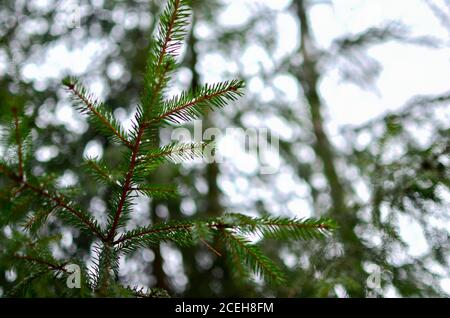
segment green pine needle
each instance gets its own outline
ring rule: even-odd
[[[83,163],[83,165],[89,174],[94,177],[97,182],[107,185],[115,187],[120,186],[117,177],[111,173],[111,170],[106,164],[103,160],[99,160],[95,158],[86,158]]]
[[[172,143],[155,150],[149,152],[145,155],[144,160],[151,164],[155,162],[170,161],[174,163],[179,163],[201,157],[204,155],[203,153],[206,147],[212,143],[210,142],[201,142],[199,143],[192,143],[188,144]]]
[[[252,244],[245,238],[236,234],[232,234],[229,230],[223,230],[221,233],[221,238],[224,242],[230,255],[233,264],[239,262],[246,267],[240,267],[245,278],[249,276],[249,271],[267,279],[270,282],[277,284],[285,283],[285,276],[280,268],[276,265],[267,257],[266,257],[258,247]]]
[[[260,218],[255,218],[240,214],[234,214],[230,213],[221,218],[225,224],[233,224],[238,227],[241,232],[245,234],[255,234],[265,238],[268,238],[284,240],[303,240],[323,238],[331,234],[337,227],[334,221],[326,218],[321,218],[317,219],[313,218],[305,218],[305,219],[273,217],[268,216]]]
[[[163,199],[173,198],[178,196],[178,190],[176,186],[168,185],[157,185],[154,184],[150,185],[141,185],[135,188],[132,189],[142,195],[150,198]]]
[[[144,93],[142,97],[143,111],[147,116],[157,111],[162,101],[163,92],[167,85],[170,79],[170,74],[176,69],[176,61],[175,59],[179,52],[183,40],[187,33],[188,19],[191,11],[186,0],[168,0],[166,7],[160,17],[158,31],[150,46],[149,55],[147,63],[147,70],[144,79]]]
[[[116,141],[125,145],[131,149],[132,145],[127,134],[121,126],[120,124],[111,112],[105,105],[94,98],[92,94],[88,92],[84,86],[80,84],[78,80],[68,77],[63,80],[63,83],[71,94],[78,110],[82,113],[89,115],[89,120],[100,132],[105,134],[107,137],[111,137]]]
[[[231,80],[233,81],[219,83],[211,85],[206,85],[195,91],[184,92],[177,96],[165,102],[159,112],[151,119],[150,123],[158,122],[162,120],[174,123],[186,122],[203,116],[207,110],[211,110],[224,107],[229,102],[233,102],[239,97],[243,95],[242,90],[244,86],[244,82],[239,80]]]

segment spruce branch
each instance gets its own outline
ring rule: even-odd
[[[168,198],[177,197],[178,195],[178,191],[177,187],[170,185],[156,185],[152,184],[154,185],[140,185],[130,190],[135,191],[145,196],[152,198],[164,199]]]
[[[232,234],[229,230],[223,229],[221,231],[221,238],[224,242],[233,259],[242,263],[251,271],[263,277],[267,278],[275,283],[280,284],[285,281],[285,277],[281,269],[268,258],[262,252],[257,246],[252,244],[245,238],[236,234]],[[248,277],[248,274],[244,275]]]
[[[64,211],[66,211],[69,213],[67,216],[74,225],[77,225],[83,229],[88,229],[99,238],[104,241],[104,237],[102,233],[95,220],[94,220],[88,215],[82,211],[72,206],[67,199],[60,194],[53,194],[37,185],[33,184],[30,182],[22,179],[17,175],[11,171],[9,169],[7,166],[0,162],[0,172],[5,175],[13,181],[14,181],[19,185],[34,192],[44,198],[48,199],[53,202]],[[60,213],[63,215],[65,213]]]
[[[159,38],[158,39],[159,49],[160,55],[156,66],[161,66],[166,55],[176,55],[181,46],[181,42],[184,38],[187,32],[186,27],[188,23],[187,19],[190,15],[190,9],[186,0],[169,0],[163,13],[160,18]]]
[[[68,220],[72,222],[75,225],[85,225],[81,228],[85,228],[91,230],[96,236],[102,240],[105,240],[101,230],[97,224],[98,223],[88,215],[82,211],[72,206],[62,195],[58,194],[52,194],[46,190],[25,181],[24,185],[31,190],[40,195],[47,198],[55,203],[65,211],[69,212],[68,216]],[[76,217],[73,219],[70,217]],[[77,220],[80,222],[78,224]]]
[[[23,227],[31,232],[37,232],[40,227],[45,223],[50,214],[54,213],[58,207],[58,205],[56,205],[48,209],[42,209],[42,210],[35,213],[29,217],[23,226]]]
[[[151,173],[163,163],[166,162],[179,163],[196,158],[204,157],[204,150],[208,147],[214,147],[213,142],[209,141],[208,142],[192,143],[180,143],[174,142],[158,148],[153,148],[147,151],[142,155],[140,155],[136,168],[136,175],[135,182],[140,182],[143,177],[147,176]]]
[[[175,69],[176,65],[175,58],[181,46],[181,44],[187,32],[186,30],[190,13],[190,9],[186,0],[169,0],[164,11],[160,16],[158,32],[151,46],[147,64],[147,71],[144,80],[144,93],[142,99],[145,115],[157,111],[157,106],[160,102],[162,90],[166,87],[169,80],[169,73]]]
[[[143,166],[150,170],[153,167],[159,166],[163,161],[170,161],[174,163],[180,163],[192,159],[203,156],[203,153],[206,147],[212,143],[210,142],[188,143],[179,143],[175,142],[165,146],[148,151],[143,157],[140,164],[145,165]]]
[[[289,238],[296,239],[306,239],[310,237],[318,238],[326,236],[333,232],[337,228],[332,220],[323,218],[321,219],[305,219],[301,220],[297,219],[267,217],[261,218],[256,218],[250,217],[240,214],[227,214],[224,216],[216,219],[193,222],[186,222],[166,223],[162,225],[138,228],[122,236],[113,243],[116,244],[122,243],[128,240],[154,234],[164,233],[168,233],[179,230],[191,231],[198,224],[203,224],[213,230],[220,230],[227,229],[247,234],[257,234],[263,237],[269,237],[279,239],[285,239]]]
[[[220,257],[222,257],[222,254],[213,247],[205,240],[203,238],[199,238],[200,241],[211,251],[215,254]]]
[[[170,70],[174,68],[173,59],[177,52],[186,32],[187,20],[190,10],[185,0],[169,0],[165,10],[160,18],[160,26],[156,44],[150,51],[146,75],[144,80],[145,90],[142,98],[145,108],[154,107],[161,95],[161,90],[167,85],[167,80],[164,79]],[[127,199],[132,188],[132,183],[137,163],[138,156],[145,132],[149,125],[142,122],[142,117],[138,117],[136,125],[135,141],[131,149],[131,158],[128,170],[125,179],[115,215],[114,216],[110,230],[107,236],[107,240],[112,242],[119,224]],[[156,55],[158,56],[156,64],[154,63]],[[168,60],[165,58],[169,56]]]
[[[87,113],[91,121],[99,130],[107,135],[112,135],[129,148],[133,147],[130,141],[129,141],[126,133],[114,116],[105,106],[104,104],[100,103],[92,97],[92,96],[76,79],[66,78],[62,82],[67,88],[74,98],[78,105],[78,110],[82,113]]]
[[[229,213],[222,217],[223,222],[235,224],[239,231],[246,234],[255,234],[267,238],[280,239],[287,240],[291,239],[300,240],[304,240],[324,237],[330,235],[337,227],[334,221],[327,218],[321,218],[317,219],[313,218],[306,218],[302,219],[292,218],[286,218],[266,216],[261,218],[250,217],[245,215],[239,214]]]
[[[101,295],[107,295],[108,291],[112,286],[115,280],[118,275],[119,263],[116,251],[113,247],[106,243],[96,248],[97,254],[97,258],[95,262],[97,276],[97,280],[95,284],[95,288]]]
[[[33,281],[51,272],[51,269],[47,268],[39,268],[39,269],[32,271],[29,275],[24,278],[17,284],[8,292],[6,294],[7,297],[18,297],[18,296],[23,294],[26,289],[31,285]]]
[[[131,158],[128,170],[126,174],[125,180],[117,207],[110,229],[106,238],[108,241],[112,242],[114,239],[117,227],[118,227],[122,213],[126,204],[127,199],[132,188],[132,180],[137,162],[137,159],[142,139],[145,129],[145,125],[141,125],[138,131],[138,133],[134,144],[132,150]]]
[[[239,273],[245,277],[249,276],[251,272],[255,273],[277,284],[282,283],[285,279],[283,272],[255,245],[250,243],[243,235],[250,234],[256,234],[262,237],[280,239],[297,239],[320,238],[328,235],[336,228],[335,223],[328,219],[293,219],[269,217],[255,218],[237,214],[230,214],[219,218],[204,221],[186,222],[170,222],[147,227],[139,228],[124,234],[113,243],[121,252],[130,253],[140,247],[154,246],[164,241],[171,241],[182,246],[189,246],[199,241],[206,245],[212,252],[219,256],[223,255],[208,243],[208,232],[215,232],[224,243],[229,253],[227,255]],[[195,229],[207,228],[206,234],[198,236]]]
[[[48,269],[59,272],[66,272],[68,271],[64,268],[67,263],[67,262],[60,264],[53,263],[47,260],[31,256],[25,255],[14,255],[13,257],[17,259],[25,260],[33,263],[46,266]]]
[[[117,178],[111,174],[111,169],[108,168],[104,161],[93,158],[86,158],[83,163],[83,165],[87,170],[90,174],[92,176],[99,182],[103,183],[107,185],[115,187],[119,186]]]
[[[178,123],[185,121],[189,121],[203,116],[207,109],[222,108],[230,101],[234,101],[243,94],[241,90],[244,86],[244,82],[239,80],[231,80],[233,81],[219,83],[211,85],[206,85],[199,89],[194,91],[184,92],[179,96],[177,96],[164,103],[161,112],[156,114],[154,118],[150,120],[149,124],[151,124],[164,120],[169,122]]]
[[[139,227],[124,234],[112,243],[119,246],[119,249],[123,249],[125,246],[136,245],[142,246],[158,244],[162,241],[173,240],[178,243],[185,243],[182,245],[189,245],[191,241],[191,232],[195,223],[186,221],[187,222],[169,222],[148,227]],[[119,245],[125,243],[127,245]]]

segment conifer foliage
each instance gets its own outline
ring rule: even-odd
[[[169,0],[161,15],[157,34],[151,43],[144,80],[144,88],[131,131],[126,131],[107,106],[91,95],[77,79],[67,78],[62,82],[73,98],[77,109],[88,116],[89,121],[99,132],[114,141],[123,151],[123,163],[114,167],[97,158],[85,158],[84,168],[94,180],[111,190],[107,224],[103,227],[87,209],[77,202],[78,194],[82,189],[60,187],[58,183],[59,176],[36,172],[31,169],[30,161],[34,154],[32,143],[32,125],[21,105],[7,105],[3,124],[2,146],[5,150],[0,162],[0,171],[2,186],[0,193],[0,225],[9,229],[8,242],[0,255],[2,262],[13,267],[16,262],[25,262],[28,267],[27,273],[13,289],[5,292],[14,296],[29,296],[35,280],[45,276],[56,285],[62,282],[73,273],[69,265],[76,264],[81,270],[81,288],[65,288],[66,296],[103,296],[157,297],[167,295],[163,290],[146,290],[121,285],[118,279],[120,256],[132,253],[139,248],[153,248],[164,242],[171,242],[182,247],[197,244],[204,244],[219,257],[227,257],[236,274],[249,277],[253,274],[258,274],[270,282],[279,283],[285,279],[282,272],[257,246],[250,241],[250,237],[290,240],[317,238],[330,234],[335,227],[333,221],[326,219],[293,219],[269,217],[256,218],[238,214],[227,214],[213,219],[185,221],[172,221],[126,230],[137,195],[152,198],[170,198],[177,195],[177,187],[147,183],[147,177],[160,165],[167,161],[178,162],[202,155],[205,144],[171,144],[159,147],[155,134],[161,126],[183,123],[200,117],[207,111],[222,107],[241,96],[244,85],[243,81],[235,80],[214,84],[208,84],[170,99],[166,99],[168,83],[177,67],[177,56],[185,36],[189,19],[190,8],[185,0]],[[58,219],[63,225],[77,228],[94,242],[94,266],[88,267],[84,260],[55,258],[49,246],[60,238],[46,235],[45,228],[50,217]]]

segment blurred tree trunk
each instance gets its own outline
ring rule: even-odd
[[[224,209],[220,201],[221,199],[221,191],[218,185],[218,178],[220,171],[218,164],[215,162],[207,164],[205,171],[205,177],[208,187],[208,191],[206,196],[205,213],[207,217],[216,217],[222,215],[224,211]],[[192,74],[191,89],[195,90],[201,85],[200,76],[196,68],[198,59],[198,55],[195,48],[197,41],[194,31],[195,25],[195,17],[193,17],[192,26],[188,42],[189,55],[187,61],[188,66]],[[213,122],[211,118],[211,111],[205,116],[202,128],[205,130],[213,126]]]
[[[330,216],[338,222],[339,226],[338,234],[340,239],[344,242],[345,264],[352,264],[349,267],[343,266],[342,270],[348,275],[356,280],[365,275],[356,275],[355,272],[363,272],[361,264],[363,249],[364,247],[354,231],[358,221],[356,215],[356,211],[347,205],[346,198],[346,187],[338,172],[336,165],[337,157],[334,149],[324,129],[324,120],[322,112],[324,107],[318,89],[318,83],[321,76],[317,68],[318,59],[313,37],[311,33],[307,10],[308,0],[296,0],[295,5],[298,18],[300,23],[301,31],[300,52],[303,62],[300,70],[295,74],[303,89],[308,106],[313,129],[315,140],[313,147],[317,157],[319,158],[323,166],[323,172],[330,189],[330,195],[332,206],[330,212]],[[346,286],[347,290],[352,297],[364,297],[364,286],[353,288]],[[359,281],[359,285],[365,282]]]
[[[195,257],[198,251],[198,247],[195,247],[195,251],[187,249],[183,250],[183,255],[190,280],[189,283],[189,290],[186,291],[186,296],[199,297],[214,296],[214,291],[211,286],[211,282],[219,278],[214,276],[219,272],[224,276],[220,280],[221,290],[217,292],[221,295],[228,296],[235,296],[239,294],[239,290],[236,286],[226,263],[226,257],[222,248],[220,252],[223,256],[212,255],[214,262],[210,269],[207,272],[200,270]],[[199,197],[201,204],[198,205],[197,218],[203,218],[218,217],[222,215],[225,210],[221,202],[222,193],[218,184],[218,178],[220,174],[220,166],[215,162],[207,164],[202,173],[208,187],[207,193]],[[187,49],[187,55],[185,59],[185,65],[190,69],[192,76],[190,85],[191,89],[195,89],[201,85],[200,75],[196,69],[198,58],[198,54],[196,50],[197,41],[195,34],[196,16],[194,11],[191,30],[189,35]],[[210,112],[205,115],[202,126],[203,132],[214,125],[211,117],[212,113]],[[219,242],[215,241],[212,245],[216,247]],[[207,253],[214,253],[208,249]]]

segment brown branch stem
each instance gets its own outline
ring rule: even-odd
[[[222,254],[212,247],[208,242],[203,239],[200,238],[200,241],[210,250],[215,254],[220,257],[222,256]]]
[[[15,255],[14,254],[14,258],[19,259],[25,260],[37,263],[48,267],[52,270],[59,271],[67,272],[68,271],[64,268],[65,264],[58,265],[56,264],[51,263],[45,260],[29,256]]]
[[[80,211],[75,208],[70,206],[62,196],[57,196],[53,195],[48,191],[30,183],[24,180],[17,175],[13,173],[8,169],[4,166],[0,164],[0,172],[4,174],[9,178],[17,183],[17,184],[29,189],[34,192],[56,203],[59,207],[63,208],[71,213],[75,216],[90,229],[94,232],[97,237],[103,241],[105,240],[105,238],[99,229],[89,220],[85,218]]]
[[[148,124],[139,122],[139,129],[134,144],[131,149],[132,149],[131,161],[126,176],[118,206],[113,221],[111,228],[106,238],[106,241],[113,242],[124,206],[129,193],[132,189],[131,185],[137,161],[137,159],[141,143],[145,130],[149,126]],[[166,54],[167,54],[167,48],[171,39],[171,34],[172,34],[176,17],[180,4],[180,0],[176,0],[175,6],[164,41],[156,69],[159,70]],[[163,82],[160,77],[158,84],[153,93],[151,101],[149,105],[153,105],[155,101],[155,97],[159,94]]]
[[[196,99],[192,101],[179,106],[151,120],[150,123],[157,122],[166,118],[178,112],[202,102],[207,101],[226,93],[229,92],[238,90],[238,86],[230,86],[232,87],[227,87],[227,88],[212,94],[207,94]]]
[[[71,90],[76,97],[81,100],[92,113],[100,119],[102,123],[110,129],[113,133],[115,135],[129,148],[132,148],[133,145],[118,131],[112,126],[108,119],[103,116],[94,106],[94,105],[79,92],[74,84],[69,84],[67,87]]]
[[[82,213],[73,207],[72,207],[60,196],[54,196],[47,191],[43,189],[26,182],[24,182],[24,185],[31,190],[49,199],[61,207],[72,213],[74,215],[83,223],[90,229],[94,232],[97,237],[104,241],[104,236],[91,221],[83,217]]]
[[[190,230],[193,226],[194,225],[189,225],[183,224],[185,225],[175,225],[169,226],[162,228],[153,228],[146,231],[145,231],[131,235],[125,235],[112,243],[115,245],[122,243],[127,240],[149,234],[157,233],[167,231],[173,231],[181,229],[188,230]]]
[[[146,126],[145,125],[141,125],[137,134],[135,143],[132,149],[132,154],[130,164],[126,176],[118,206],[117,210],[114,217],[113,223],[109,232],[105,240],[112,242],[114,239],[115,233],[119,223],[121,215],[123,211],[124,206],[129,193],[132,189],[131,185],[137,161],[137,158],[139,151],[141,143],[145,130]]]

